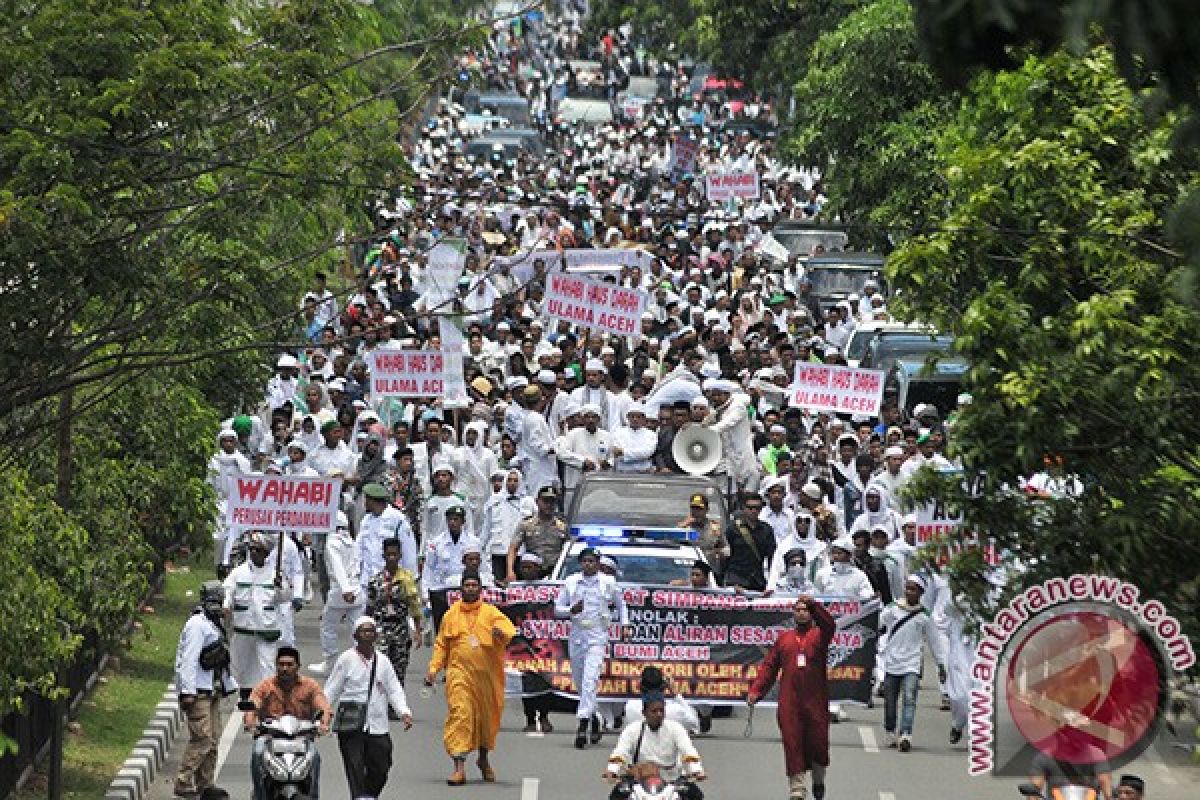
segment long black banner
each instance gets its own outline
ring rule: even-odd
[[[623,592],[634,631],[632,638],[624,641],[614,624],[600,687],[601,698],[613,700],[637,697],[638,679],[644,666],[657,665],[690,700],[717,705],[742,704],[766,652],[781,632],[791,629],[793,597],[762,598],[721,591],[626,586]],[[531,695],[550,691],[574,697],[568,653],[570,622],[554,618],[554,602],[560,583],[532,583],[485,590],[485,600],[499,607],[514,623],[519,631],[508,647],[507,667],[522,674],[520,694]],[[866,703],[870,695],[880,608],[879,601],[832,597],[817,597],[836,619],[838,628],[829,652],[828,671],[831,700]],[[775,702],[774,689],[763,702]]]

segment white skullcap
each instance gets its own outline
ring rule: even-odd
[[[287,449],[298,449],[307,454],[308,452],[308,446],[301,440],[297,438],[289,441],[287,445]]]
[[[703,388],[704,391],[713,391],[733,394],[736,390],[738,386],[732,381],[726,379],[712,378],[704,381]]]
[[[848,535],[844,535],[831,542],[830,547],[840,549],[848,553],[853,553],[855,550],[852,537]]]
[[[776,434],[774,433],[786,434],[786,429],[783,425],[775,424],[769,428],[769,433]]]
[[[531,552],[526,552],[521,555],[519,560],[522,562],[531,563],[540,566],[543,564],[543,560],[537,553]]]
[[[601,372],[607,371],[603,362],[597,358],[589,358],[585,364],[585,371],[590,372],[594,371]]]
[[[822,491],[819,485],[812,482],[810,482],[803,485],[801,489],[801,493],[814,500],[820,500],[822,496]]]
[[[434,474],[438,472],[449,472],[452,476],[456,475],[456,471],[453,465],[449,461],[443,460],[439,460],[432,465],[431,474]]]
[[[340,391],[344,392],[346,388],[346,381],[342,378],[335,378],[327,383],[328,389]]]
[[[887,448],[884,453],[885,457],[904,457],[905,453],[904,449],[894,445]]]
[[[510,378],[506,382],[506,387],[510,389],[516,389],[523,388],[529,385],[528,379],[523,376],[515,376]]]
[[[901,522],[902,526],[911,524],[916,526],[917,522],[917,517],[915,513],[911,513],[904,516]]]
[[[927,588],[926,580],[921,576],[917,574],[912,574],[907,577],[905,581],[907,583],[911,583],[918,586],[923,590]]]
[[[702,366],[700,371],[702,376],[706,378],[715,379],[720,378],[721,374],[721,369],[719,365],[709,362],[705,362]]]
[[[597,416],[601,416],[601,409],[599,405],[592,403],[586,403],[580,408],[580,413],[587,415],[588,414],[594,414]]]
[[[628,406],[626,414],[639,414],[646,415],[646,408],[643,403],[635,401]]]
[[[538,372],[536,377],[539,384],[554,385],[557,379],[555,374],[552,370],[543,369]]]
[[[377,627],[375,619],[370,616],[364,615],[357,618],[354,623],[354,633],[364,626]]]
[[[223,428],[218,435],[218,440],[226,438],[232,438],[236,439],[239,438],[238,433],[231,428]]]
[[[699,395],[691,401],[691,407],[696,408],[709,408],[711,404],[709,403],[708,399],[701,395]]]
[[[601,355],[615,355],[615,350],[610,346],[605,345],[601,349]]]
[[[276,364],[277,368],[295,368],[299,367],[299,363],[297,359],[290,354],[285,354],[280,356]]]

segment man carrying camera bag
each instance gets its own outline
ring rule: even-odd
[[[220,581],[207,581],[201,587],[199,604],[184,625],[177,649],[175,672],[180,705],[186,717],[190,738],[177,775],[174,788],[176,795],[186,797],[196,796],[204,789],[212,785],[217,758],[219,736],[221,732],[220,701],[223,694],[238,688],[229,672],[229,652],[225,633],[221,625],[224,589]]]

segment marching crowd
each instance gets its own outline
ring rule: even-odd
[[[496,151],[468,159],[469,116],[453,98],[443,99],[410,145],[414,182],[378,204],[379,232],[363,250],[354,286],[336,293],[321,274],[302,292],[298,347],[278,356],[262,405],[231,417],[219,432],[209,475],[223,509],[231,476],[255,473],[339,477],[344,491],[335,533],[307,538],[278,532],[219,530],[215,555],[224,583],[209,585],[179,644],[178,682],[193,738],[177,779],[177,793],[189,795],[212,785],[221,690],[241,690],[249,729],[260,716],[324,714],[321,726],[337,730],[353,798],[379,796],[391,761],[389,714],[412,726],[404,688],[410,652],[426,643],[435,649],[425,684],[445,671],[450,785],[464,784],[471,752],[485,781],[496,780],[491,762],[504,696],[503,657],[513,623],[480,598],[483,587],[548,577],[568,544],[563,499],[587,472],[682,473],[671,445],[687,426],[707,426],[721,439],[720,475],[739,506],[725,529],[707,517],[708,500],[697,493],[685,513],[705,555],[692,572],[696,586],[797,597],[795,631],[772,649],[748,700],[756,703],[777,677],[790,798],[806,797],[805,773],[812,772],[812,796],[823,797],[829,724],[841,711],[827,703],[823,672],[833,621],[812,594],[879,598],[883,604],[877,678],[890,745],[909,750],[924,641],[935,656],[956,742],[965,726],[971,646],[937,567],[914,564],[916,520],[900,492],[920,466],[949,467],[953,409],[900,408],[889,398],[878,416],[847,418],[788,405],[788,387],[798,363],[845,364],[844,347],[858,324],[887,317],[886,298],[872,282],[833,309],[820,307],[798,254],[780,258],[770,231],[779,221],[812,217],[823,204],[819,175],[784,165],[775,149],[771,103],[758,97],[735,103],[719,91],[694,93],[686,69],[641,54],[628,27],[585,38],[578,8],[563,2],[554,15],[529,14],[496,22],[488,45],[464,55],[461,67],[487,88],[525,96],[548,153]],[[572,623],[570,654],[579,701],[577,747],[599,742],[605,721],[628,720],[609,762],[614,779],[646,759],[684,776],[691,799],[705,773],[689,736],[711,725],[711,710],[692,706],[653,668],[642,675],[643,698],[617,710],[601,709],[595,693],[612,623],[627,622],[612,565],[588,549],[558,598],[557,614]],[[641,249],[646,265],[614,268],[603,278],[650,296],[636,336],[607,336],[544,316],[545,275],[561,267],[546,251]],[[437,349],[461,347],[468,402],[374,395],[366,356],[375,348]],[[559,121],[555,110],[575,84],[571,63],[589,56],[604,64],[617,119],[595,126]],[[465,242],[461,281],[449,301],[434,301],[427,254],[446,241]],[[760,173],[759,198],[708,202],[704,171],[734,166]],[[302,676],[293,618],[313,601],[321,603],[321,660]],[[614,97],[629,74],[654,77],[657,93],[631,121]],[[695,164],[675,171],[671,145],[683,136],[699,141]],[[551,730],[548,704],[526,699],[527,730]],[[262,792],[261,746],[255,746],[256,793]]]

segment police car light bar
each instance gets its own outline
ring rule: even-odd
[[[689,542],[694,543],[699,540],[699,532],[693,529],[679,528],[657,528],[653,529],[631,528],[623,528],[619,526],[602,526],[590,525],[573,528],[576,538],[591,544],[597,544],[638,540],[673,542]]]

